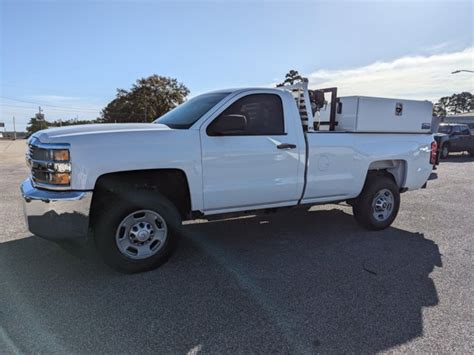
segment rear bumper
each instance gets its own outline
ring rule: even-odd
[[[32,184],[30,179],[26,179],[21,186],[21,190],[24,201],[24,211],[27,224],[30,232],[45,239],[58,240],[71,240],[84,239],[88,236],[89,222],[89,216],[92,197],[92,191],[52,191],[35,188]]]

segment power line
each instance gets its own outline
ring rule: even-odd
[[[49,108],[48,111],[72,112],[76,113],[77,112],[96,113],[101,111],[103,109],[96,109],[98,110],[90,109],[77,109],[63,108],[59,108],[55,106],[56,107]],[[35,110],[35,108],[30,106],[24,106],[8,104],[3,104],[0,106],[5,107],[11,108],[30,109]],[[49,106],[47,105],[40,105],[43,106]]]
[[[82,107],[62,106],[46,104],[35,102],[27,101],[8,97],[2,96],[0,96],[3,99],[24,103],[49,107],[52,107],[64,109],[69,109],[87,111],[100,111],[100,109],[96,110],[89,108]]]

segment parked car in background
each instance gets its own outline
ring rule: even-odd
[[[469,152],[471,156],[474,156],[474,136],[466,124],[446,123],[441,123],[438,129],[438,133],[434,135],[437,142],[440,156],[443,159],[447,158],[450,152]]]

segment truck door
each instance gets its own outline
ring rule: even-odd
[[[474,138],[472,137],[469,129],[468,126],[461,126],[460,144],[461,144],[460,150],[465,151],[470,151],[473,149],[474,145]]]
[[[450,136],[450,151],[456,152],[461,151],[463,150],[462,145],[463,147],[462,140],[461,127],[457,125],[455,125]]]
[[[246,93],[236,97],[233,102],[219,112],[201,127],[204,210],[208,212],[221,209],[237,210],[259,205],[276,204],[287,205],[297,201],[299,197],[297,190],[297,178],[300,161],[299,151],[305,148],[299,146],[302,142],[298,142],[292,123],[284,112],[281,95],[274,93],[258,93],[252,94]]]
[[[469,128],[468,127],[469,132],[468,136],[465,138],[468,140],[469,144],[468,143],[469,149],[471,156],[474,156],[473,151],[474,153],[474,131]]]

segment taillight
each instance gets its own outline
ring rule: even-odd
[[[434,140],[431,144],[431,151],[430,160],[430,164],[435,165],[437,164],[437,142],[435,141]]]

